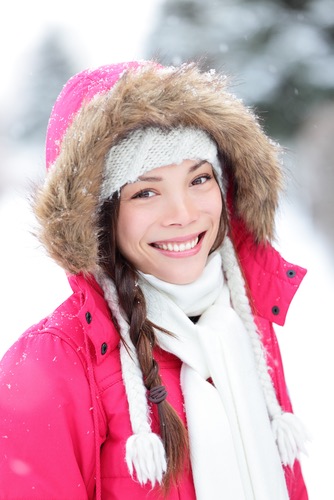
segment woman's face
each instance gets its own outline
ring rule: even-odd
[[[153,275],[164,281],[176,284],[185,284],[193,282],[200,276],[207,262],[207,258],[216,239],[222,210],[221,191],[214,177],[211,164],[204,162],[199,163],[192,160],[186,160],[181,163],[156,168],[141,176],[136,182],[128,184],[121,189],[119,214],[116,233],[118,246],[124,257],[143,273]]]

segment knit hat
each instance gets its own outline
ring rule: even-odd
[[[220,186],[232,193],[231,218],[241,221],[257,243],[265,243],[272,238],[274,231],[274,217],[282,181],[278,146],[266,137],[252,112],[227,91],[227,82],[223,76],[202,72],[194,63],[176,68],[163,68],[154,62],[132,62],[106,66],[93,70],[87,70],[74,76],[65,86],[54,106],[47,131],[46,158],[49,171],[45,185],[36,198],[35,212],[40,224],[40,239],[52,257],[69,273],[94,274],[104,290],[106,299],[121,329],[122,336],[130,346],[129,351],[122,351],[123,376],[131,358],[136,385],[140,390],[143,410],[127,444],[127,459],[130,472],[135,468],[140,481],[160,482],[166,465],[162,443],[151,433],[146,394],[136,351],[128,337],[128,325],[118,304],[117,290],[107,283],[99,267],[98,242],[98,217],[101,203],[128,182],[134,181],[144,172],[164,164],[178,163],[184,159],[207,160],[212,164]],[[245,285],[230,239],[225,237],[224,247],[223,269],[228,279],[233,305],[244,321],[253,343],[266,402],[283,463],[292,464],[303,444],[302,430],[293,415],[284,413],[278,403],[268,370],[261,340],[257,332],[245,290]],[[134,423],[134,401],[124,376],[131,420]],[[145,429],[146,437],[138,439],[137,429]],[[224,168],[220,168],[218,158],[224,160]]]
[[[120,142],[111,148],[106,159],[104,177],[100,197],[101,201],[108,199],[125,184],[136,181],[141,175],[157,167],[172,164],[179,164],[184,160],[205,160],[211,163],[217,178],[221,181],[221,169],[217,155],[217,146],[206,132],[192,127],[184,127],[180,126],[169,130],[165,130],[155,127],[150,127],[136,130]]]

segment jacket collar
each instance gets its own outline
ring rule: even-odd
[[[111,352],[119,345],[120,338],[114,323],[108,306],[104,298],[102,290],[92,275],[76,274],[78,275],[68,275],[68,279],[73,292],[81,294],[81,306],[78,315],[78,317],[95,349],[97,365],[106,359]]]
[[[248,292],[253,308],[254,314],[277,324],[283,326],[285,322],[287,313],[292,300],[300,285],[307,271],[303,268],[294,264],[287,262],[270,243],[262,244],[256,244],[252,234],[246,230],[244,225],[240,219],[232,219],[232,238],[245,279]]]

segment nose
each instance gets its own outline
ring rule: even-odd
[[[165,214],[163,218],[163,225],[168,226],[172,225],[177,226],[185,226],[190,224],[198,219],[199,215],[199,209],[197,205],[196,200],[193,196],[185,195],[174,195],[166,204],[165,210]]]

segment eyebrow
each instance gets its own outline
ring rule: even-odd
[[[138,179],[138,181],[154,182],[162,181],[163,179],[162,177],[154,176],[139,176]],[[194,165],[189,168],[188,173],[192,173],[194,172],[201,166],[205,163],[210,163],[206,160],[201,160],[200,162]]]

